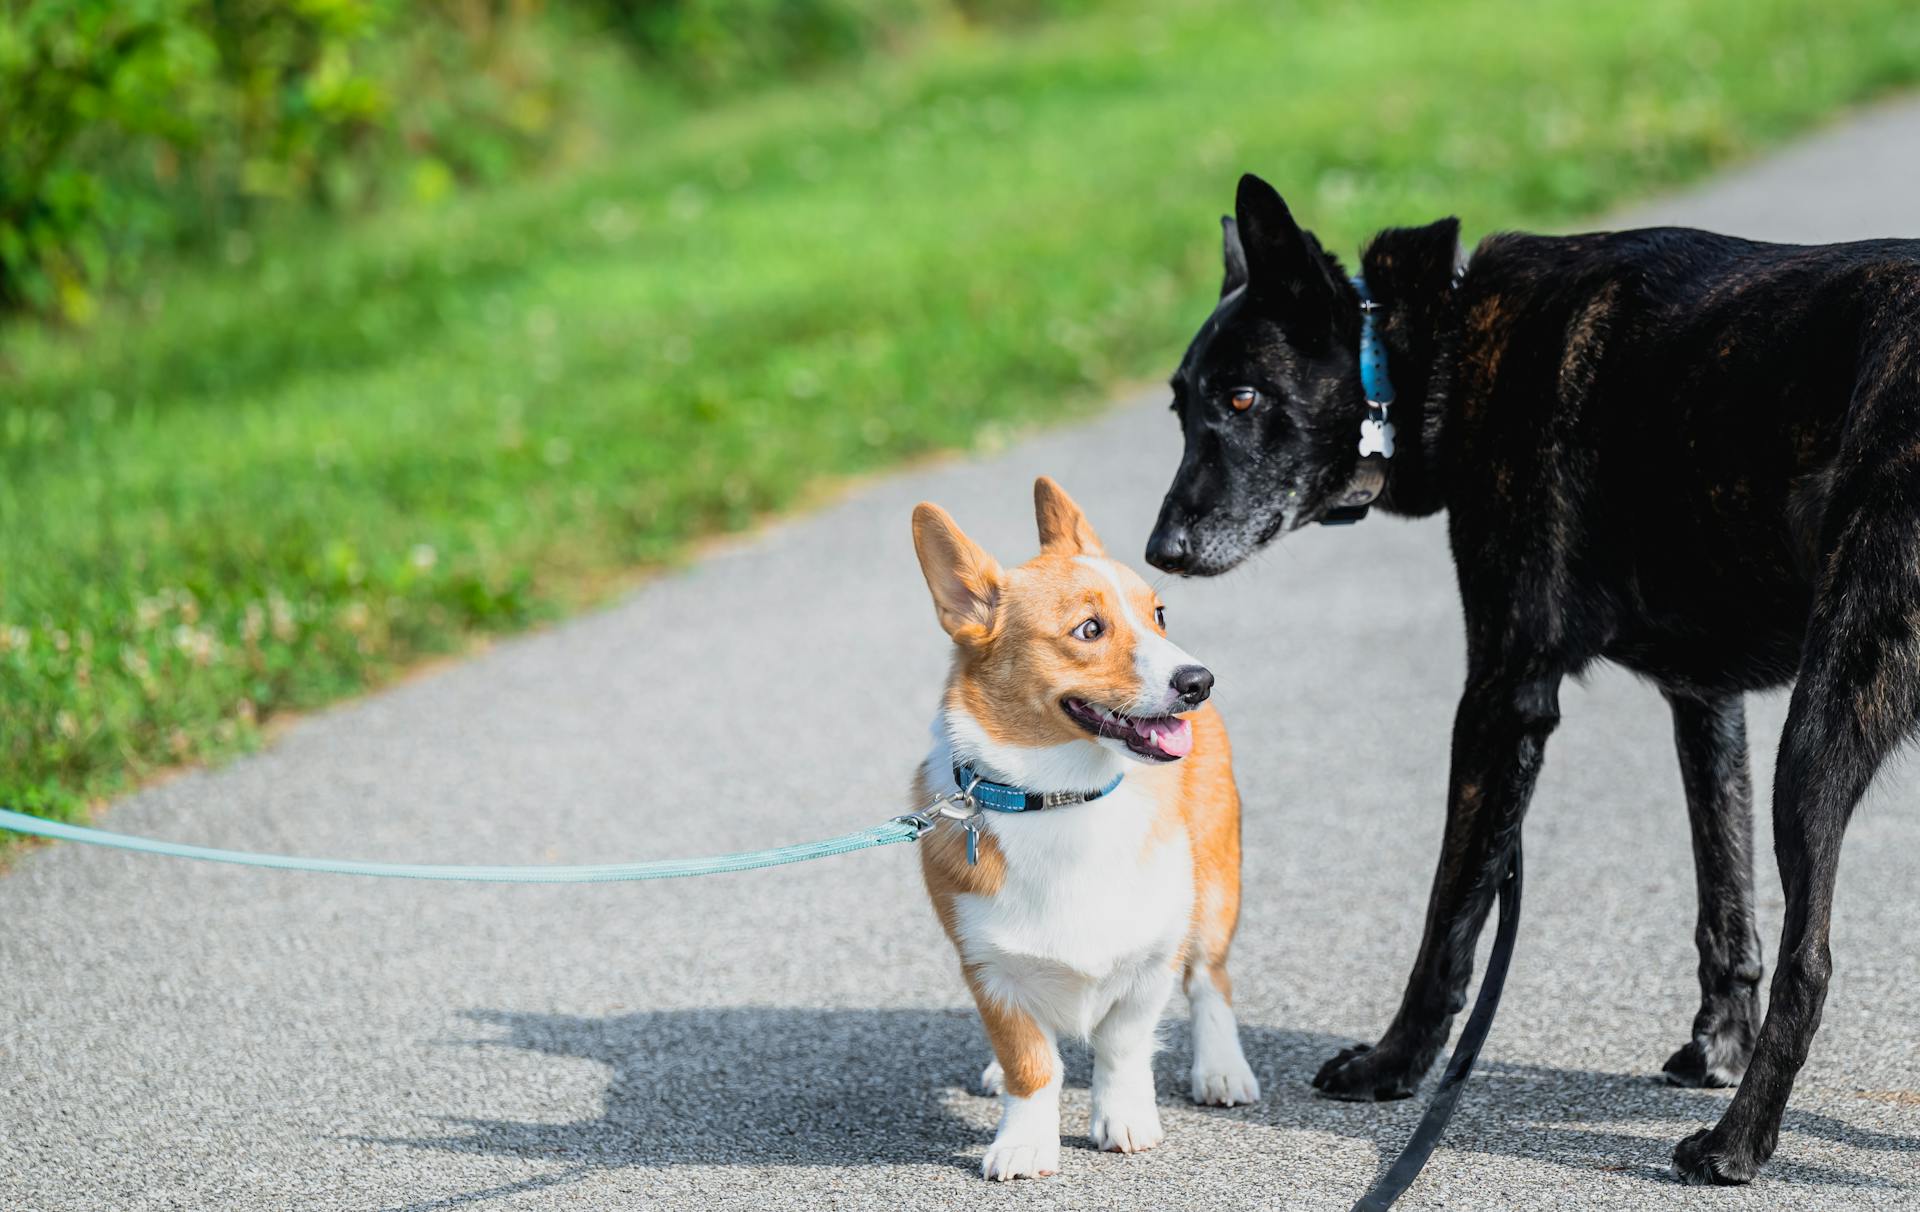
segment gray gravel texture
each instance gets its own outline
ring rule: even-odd
[[[567,887],[450,886],[244,871],[60,845],[26,854],[0,882],[0,1202],[6,1210],[728,1208],[1344,1208],[1411,1131],[1420,1105],[1358,1106],[1314,1098],[1306,1079],[1333,1049],[1382,1028],[1412,957],[1441,828],[1448,728],[1462,671],[1461,632],[1441,519],[1297,534],[1231,577],[1166,586],[1174,634],[1215,668],[1246,800],[1246,908],[1233,964],[1248,1051],[1266,1092],[1254,1108],[1203,1112],[1184,1103],[1185,1024],[1170,1022],[1160,1075],[1169,1140],[1147,1156],[1104,1156],[1086,1148],[1085,1052],[1072,1053],[1062,1175],[995,1188],[976,1177],[996,1106],[967,1089],[987,1053],[904,846],[795,868],[668,884]],[[300,723],[267,753],[137,794],[105,817],[112,828],[210,844],[311,854],[457,862],[590,862],[705,853],[827,836],[900,812],[947,657],[910,549],[908,511],[922,497],[941,502],[1003,559],[1034,549],[1028,485],[1044,471],[1076,493],[1117,553],[1136,558],[1178,450],[1158,392],[987,458],[910,470],[713,555],[607,609]],[[1666,1178],[1671,1143],[1722,1110],[1727,1093],[1666,1089],[1654,1077],[1696,1008],[1688,833],[1663,705],[1653,691],[1610,669],[1569,691],[1527,832],[1529,893],[1515,973],[1474,1088],[1406,1208],[1726,1209],[1920,1207],[1920,956],[1912,945],[1920,844],[1911,770],[1889,770],[1852,829],[1838,904],[1833,992],[1775,1162],[1749,1190],[1684,1190]],[[1915,231],[1920,104],[1870,112],[1777,159],[1632,215],[1805,239]],[[1759,784],[1766,787],[1783,704],[1776,694],[1751,704]],[[1781,913],[1777,877],[1762,861],[1769,956]]]

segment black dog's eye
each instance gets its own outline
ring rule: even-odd
[[[1154,610],[1154,615],[1157,626],[1163,631],[1166,629],[1165,611],[1163,606],[1156,606]]]
[[[1103,633],[1103,628],[1097,618],[1088,618],[1078,625],[1071,633],[1075,637],[1084,641],[1090,641],[1098,639]]]
[[[1244,412],[1252,407],[1259,400],[1259,392],[1251,387],[1236,388],[1229,396],[1234,410]]]

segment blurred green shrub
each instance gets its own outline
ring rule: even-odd
[[[0,0],[0,311],[23,309],[81,324],[92,315],[101,284],[129,276],[156,247],[209,246],[247,226],[264,204],[291,203],[354,211],[397,194],[431,202],[466,182],[505,178],[547,150],[577,97],[580,60],[608,38],[629,52],[645,82],[698,97],[735,91],[899,45],[924,27],[1003,20],[1085,7],[1091,0],[556,0],[550,10],[538,0]]]
[[[83,323],[94,309],[94,289],[154,247],[210,238],[243,225],[263,201],[299,201],[349,210],[391,193],[393,181],[430,199],[464,180],[502,177],[541,146],[557,111],[558,76],[534,23],[538,5],[526,0],[5,0],[0,5],[0,307],[22,307]]]
[[[0,224],[0,301],[81,317],[88,309],[87,283],[104,275],[108,254],[105,231],[127,218],[121,201],[85,163],[104,141],[149,137],[174,146],[194,138],[195,119],[176,102],[210,74],[214,50],[199,32],[178,20],[174,0],[51,0],[42,3],[8,4],[0,18]]]

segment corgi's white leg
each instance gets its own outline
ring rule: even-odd
[[[1260,1098],[1259,1083],[1244,1055],[1235,1016],[1225,991],[1219,986],[1225,973],[1210,966],[1197,966],[1188,972],[1186,989],[1190,1004],[1193,1048],[1191,1091],[1193,1102],[1205,1105],[1228,1106],[1254,1103]]]
[[[981,1076],[984,1084],[997,1073],[1000,1079],[1001,1121],[981,1165],[984,1177],[996,1181],[1048,1175],[1058,1172],[1060,1151],[1059,1097],[1064,1075],[1054,1032],[1023,1010],[994,995],[986,987],[979,969],[968,969],[968,979],[997,1061]]]
[[[1094,1066],[1091,1087],[1092,1111],[1091,1136],[1097,1148],[1131,1154],[1154,1148],[1164,1137],[1157,1110],[1151,1064],[1157,1041],[1157,1029],[1172,990],[1172,971],[1158,968],[1124,995],[1093,1030]]]
[[[1059,1171],[1060,1143],[1059,1097],[1062,1084],[1062,1070],[1056,1055],[1051,1077],[1047,1083],[1025,1095],[1017,1095],[1008,1090],[1001,1093],[1002,1117],[994,1138],[982,1162],[982,1176],[995,1181],[1050,1175]]]

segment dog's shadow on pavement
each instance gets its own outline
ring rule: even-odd
[[[500,1034],[462,1044],[598,1062],[612,1075],[597,1118],[564,1123],[460,1117],[445,1136],[356,1138],[366,1143],[564,1163],[562,1172],[390,1212],[436,1212],[559,1184],[595,1170],[686,1165],[862,1166],[927,1165],[974,1169],[997,1116],[989,1100],[971,1094],[988,1050],[974,1014],[962,1009],[843,1009],[750,1006],[658,1011],[593,1018],[476,1010],[465,1018]],[[1444,1149],[1545,1161],[1575,1170],[1665,1182],[1674,1128],[1710,1124],[1723,1109],[1726,1093],[1671,1089],[1646,1076],[1485,1062],[1443,1143]],[[1351,1040],[1314,1033],[1243,1024],[1245,1051],[1264,1085],[1264,1099],[1254,1107],[1205,1112],[1262,1128],[1336,1134],[1378,1145],[1383,1167],[1412,1132],[1425,1099],[1381,1105],[1332,1102],[1312,1095],[1305,1083],[1320,1062]],[[1831,1117],[1790,1111],[1785,1129],[1856,1148],[1920,1153],[1920,1139],[1859,1128]],[[1156,1072],[1163,1107],[1185,1105],[1187,1024],[1170,1022]],[[1769,1176],[1787,1184],[1885,1186],[1884,1179],[1782,1158],[1769,1167]],[[1080,1048],[1068,1054],[1068,1085],[1084,1084],[1087,1057]],[[1614,1130],[1645,1122],[1646,1135]]]

